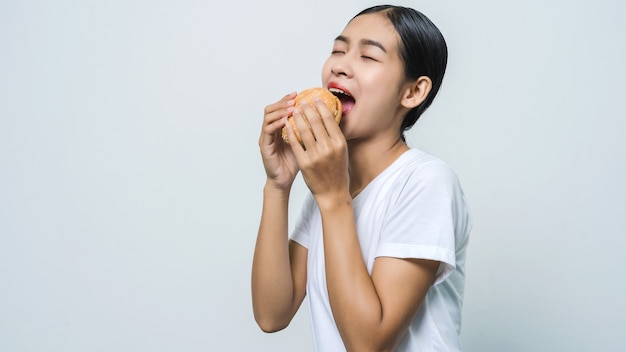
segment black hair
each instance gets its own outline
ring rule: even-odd
[[[404,65],[404,72],[406,80],[415,80],[423,75],[430,78],[432,82],[431,90],[425,100],[418,106],[408,112],[401,125],[402,139],[404,140],[404,132],[411,128],[422,114],[432,103],[440,88],[446,69],[448,54],[447,47],[444,37],[432,21],[422,13],[414,9],[400,6],[388,5],[378,5],[366,9],[357,14],[354,18],[362,15],[383,12],[393,25],[400,38],[399,53]]]

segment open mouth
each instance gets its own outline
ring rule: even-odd
[[[329,88],[329,91],[339,98],[342,104],[342,114],[345,115],[351,111],[351,110],[355,104],[355,99],[350,95],[344,91],[340,89],[336,88]]]

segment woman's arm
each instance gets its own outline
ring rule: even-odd
[[[280,330],[288,325],[301,303],[305,294],[306,270],[306,248],[288,241],[288,206],[290,190],[298,170],[295,158],[291,150],[281,139],[280,130],[285,124],[285,119],[293,112],[295,93],[291,93],[265,108],[263,124],[259,144],[267,179],[263,195],[263,208],[252,265],[252,300],[255,319],[262,330],[268,332]]]
[[[288,240],[287,216],[288,200],[289,195],[266,186],[264,190],[263,210],[253,259],[252,274],[252,297],[254,316],[261,329],[266,332],[274,332],[285,328],[289,323],[297,311],[305,295],[307,250],[299,244]]]
[[[352,199],[349,189],[348,155],[345,138],[325,107],[316,102],[316,112],[306,105],[302,104],[302,111],[294,111],[294,118],[304,143],[303,148],[296,141],[292,126],[286,125],[291,147],[302,171],[303,176],[319,207],[322,221],[327,285],[331,307],[336,324],[348,351],[390,351],[400,341],[418,310],[435,278],[439,265],[438,261],[403,259],[384,257],[375,260],[371,277],[364,263],[357,234]],[[306,114],[310,127],[304,121],[302,114]]]
[[[423,301],[429,288],[432,284],[439,266],[439,261],[382,257],[376,259],[371,277],[363,260],[356,232],[352,203],[345,198],[319,202],[322,216],[327,284],[331,306],[337,326],[348,351],[391,351],[403,336]]]

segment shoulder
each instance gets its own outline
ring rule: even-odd
[[[421,150],[414,148],[406,152],[403,156],[405,160],[401,169],[401,177],[406,182],[415,185],[440,185],[457,186],[459,182],[456,173],[451,166],[439,158]]]

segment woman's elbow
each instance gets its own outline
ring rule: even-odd
[[[289,321],[284,321],[276,319],[271,319],[255,317],[256,322],[259,327],[263,332],[268,333],[272,333],[280,331],[284,329],[289,325]]]

